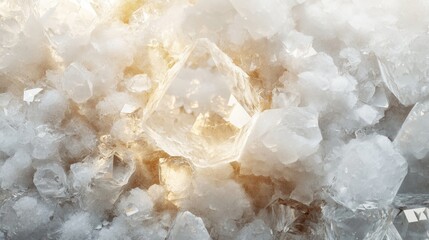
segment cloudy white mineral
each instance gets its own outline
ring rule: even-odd
[[[330,239],[353,240],[412,240],[429,239],[429,33],[429,2],[425,0],[359,0],[215,0],[2,0],[0,4],[0,239],[88,239],[221,240]]]

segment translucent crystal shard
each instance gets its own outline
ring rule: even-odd
[[[36,96],[37,95],[44,89],[42,88],[32,88],[34,89],[29,89],[24,91],[23,100],[29,104],[29,103],[33,102]]]
[[[406,158],[409,166],[409,170],[399,191],[401,193],[427,193],[429,190],[429,175],[427,174],[429,169],[428,157],[429,148],[428,144],[429,138],[429,134],[427,130],[429,126],[429,101],[423,101],[415,104],[409,113],[406,119],[402,125],[394,141],[395,145]]]
[[[390,235],[395,236],[400,235],[400,238],[396,238],[391,237],[391,239],[407,240],[408,239],[429,239],[429,194],[398,194],[395,198],[394,204],[393,204],[397,212],[397,213],[393,221],[393,224],[397,231],[397,234],[393,235],[395,232],[392,228]]]
[[[429,151],[429,146],[426,144],[429,140],[429,132],[425,130],[429,127],[429,101],[422,102],[416,103],[408,115],[396,137],[394,141],[395,145],[399,148],[402,154],[406,155],[410,155],[417,159],[422,159],[426,156]]]
[[[189,159],[195,164],[201,166],[207,166],[223,162],[231,161],[237,158],[242,147],[247,124],[253,114],[259,111],[260,105],[258,96],[250,85],[248,76],[239,68],[233,64],[232,60],[215,45],[206,39],[200,39],[189,49],[184,53],[182,57],[168,72],[166,78],[151,97],[144,113],[146,133],[165,151],[172,156],[182,156]]]
[[[193,171],[192,167],[187,160],[179,157],[171,157],[169,158],[161,158],[159,164],[159,172],[160,182],[168,192],[167,199],[174,202],[183,198],[187,196],[190,187],[192,182],[192,177]]]
[[[186,211],[187,212],[179,213],[167,237],[167,240],[207,240],[211,239],[207,231],[201,218],[194,215],[190,212]]]

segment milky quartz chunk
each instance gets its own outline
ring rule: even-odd
[[[354,210],[367,204],[375,204],[379,206],[384,206],[391,203],[397,192],[407,172],[407,165],[406,161],[402,156],[393,146],[389,139],[384,136],[378,135],[371,135],[358,139],[354,139],[331,154],[332,160],[338,165],[331,187],[331,194],[334,200],[351,209]]]
[[[318,114],[310,109],[295,107],[287,107],[289,108],[272,109],[262,112],[256,119],[254,123],[244,150],[240,159],[243,168],[247,169],[256,174],[260,174],[268,176],[277,171],[270,171],[275,169],[266,168],[268,164],[272,167],[280,165],[287,165],[295,162],[299,159],[309,156],[317,151],[322,137],[318,124]]]
[[[180,213],[177,216],[173,226],[168,235],[167,240],[207,240],[211,239],[204,224],[204,223],[200,217],[198,217],[187,211],[186,212]]]
[[[258,111],[260,106],[258,96],[249,84],[249,78],[241,69],[234,65],[231,59],[214,44],[206,39],[200,39],[182,55],[178,62],[168,71],[167,77],[160,85],[156,92],[151,98],[144,113],[145,120],[144,127],[151,138],[156,141],[157,145],[172,156],[182,156],[191,160],[196,166],[208,166],[219,163],[233,161],[237,158],[242,147],[247,124],[252,116]]]
[[[424,101],[416,104],[412,109],[406,119],[397,135],[394,141],[395,145],[399,148],[402,154],[407,155],[411,155],[417,159],[422,159],[426,156],[429,151],[429,133],[428,129],[429,125],[429,101]]]

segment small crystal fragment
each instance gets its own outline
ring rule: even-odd
[[[34,100],[36,96],[37,95],[44,89],[42,88],[32,88],[34,89],[29,89],[24,91],[23,100],[24,101],[28,103],[28,104],[34,101]]]
[[[34,175],[34,183],[37,189],[42,196],[47,197],[52,197],[57,198],[66,196],[67,186],[67,178],[65,173],[62,167],[57,164],[53,163],[54,164],[48,164],[37,168],[37,169]]]
[[[139,107],[129,104],[125,104],[122,109],[121,112],[121,114],[130,114],[135,112]]]
[[[149,90],[152,86],[152,84],[150,78],[145,74],[140,74],[136,75],[127,80],[126,85],[127,89],[132,92],[141,93]]]
[[[62,80],[62,84],[63,88],[69,95],[71,99],[78,103],[85,103],[88,99],[92,97],[93,93],[93,87],[92,80],[93,82],[93,77],[92,73],[85,68],[82,64],[76,62],[69,65],[65,71]]]
[[[128,217],[132,217],[136,219],[144,220],[149,218],[153,208],[154,204],[152,200],[146,191],[138,188],[135,188],[130,191],[128,195],[123,197],[120,201],[118,205],[118,211],[124,214]]]

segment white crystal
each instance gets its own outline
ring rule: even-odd
[[[175,221],[173,226],[168,235],[167,240],[207,240],[211,239],[205,227],[202,218],[198,217],[187,211],[178,214]]]
[[[408,115],[396,137],[394,143],[400,150],[402,154],[407,155],[411,155],[418,159],[422,159],[426,156],[429,151],[429,146],[426,144],[429,140],[429,132],[426,130],[429,125],[429,101],[422,102],[416,103]]]
[[[0,168],[0,180],[1,188],[5,189],[9,189],[15,185],[24,186],[28,186],[31,182],[32,169],[31,165],[32,161],[31,156],[26,152],[21,150],[16,152],[12,157],[8,158],[5,162]]]
[[[125,104],[121,110],[121,113],[124,114],[129,114],[133,113],[138,109],[140,108],[137,106],[136,106],[129,104]]]
[[[129,195],[121,199],[118,205],[118,211],[124,214],[128,217],[132,216],[136,219],[145,219],[149,218],[149,217],[152,212],[153,206],[154,204],[147,192],[138,188],[130,190]]]
[[[61,228],[61,235],[60,239],[63,240],[71,240],[86,239],[91,238],[91,233],[93,228],[91,223],[90,214],[85,212],[78,212],[68,217],[68,219],[66,220]]]
[[[352,140],[347,144],[334,151],[330,157],[336,165],[335,177],[332,181],[331,190],[333,199],[347,207],[354,210],[363,205],[369,203],[381,206],[385,206],[391,203],[399,188],[407,172],[407,165],[406,161],[402,156],[393,146],[389,139],[383,136],[377,135],[371,135],[363,138]],[[370,189],[366,186],[372,186]]]
[[[63,168],[55,163],[54,164],[50,164],[42,166],[37,168],[34,177],[34,183],[37,189],[42,196],[47,197],[65,197],[67,193],[66,194],[67,188],[67,178]]]
[[[34,101],[36,96],[42,91],[43,91],[43,88],[32,88],[34,89],[29,89],[24,91],[23,97],[23,101],[27,102],[28,104]]]
[[[322,137],[318,124],[318,116],[316,112],[305,108],[290,107],[288,108],[267,110],[263,112],[256,118],[249,136],[244,150],[240,160],[243,168],[255,174],[269,176],[276,171],[267,167],[261,168],[260,165],[266,165],[268,160],[273,168],[279,165],[287,165],[309,156],[318,150]]]
[[[273,0],[262,2],[255,0],[248,1],[236,0],[231,0],[232,4],[237,11],[241,17],[241,24],[247,29],[254,39],[258,39],[266,37],[269,38],[280,30],[280,28],[288,25],[287,22],[288,18],[286,14],[287,10],[286,4],[281,1],[277,0]]]
[[[85,68],[82,64],[78,63],[71,63],[67,68],[64,73],[62,80],[62,85],[63,89],[67,92],[71,99],[78,103],[85,103],[88,99],[92,97],[93,93],[93,74]]]
[[[137,74],[139,75],[134,75],[134,76],[127,80],[126,85],[128,90],[132,92],[140,93],[148,91],[152,87],[152,83],[150,79],[147,75],[148,74]]]

